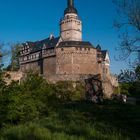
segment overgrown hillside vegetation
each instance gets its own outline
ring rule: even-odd
[[[136,65],[134,69],[130,70],[128,69],[121,71],[121,72],[118,77],[120,84],[120,93],[125,95],[134,97],[138,99],[139,97],[140,99],[140,64]]]
[[[136,140],[140,138],[139,129],[140,131],[140,106],[135,106],[123,104],[115,101],[109,101],[105,100],[103,104],[94,104],[84,101],[84,86],[78,82],[76,88],[72,82],[61,82],[54,85],[52,84],[48,84],[43,78],[39,76],[35,73],[29,73],[25,81],[19,84],[13,81],[10,85],[6,85],[2,79],[0,79],[0,139],[3,140],[127,140],[136,139]]]

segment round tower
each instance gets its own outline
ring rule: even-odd
[[[78,16],[78,13],[75,7],[74,6],[74,0],[67,0],[67,7],[64,12],[64,17],[60,22],[60,36],[63,42],[64,41],[82,41],[82,23]]]

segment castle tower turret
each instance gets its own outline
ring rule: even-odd
[[[64,17],[60,22],[60,35],[62,39],[62,41],[82,41],[82,23],[78,16],[78,13],[75,7],[74,6],[74,0],[67,0],[67,7],[64,12]]]

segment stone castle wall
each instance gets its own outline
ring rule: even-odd
[[[48,77],[48,75],[55,75],[56,73],[56,57],[55,56],[53,57],[49,57],[44,59],[43,62],[43,75],[46,77]]]
[[[101,73],[101,67],[97,62],[97,53],[96,49],[92,48],[80,48],[72,47],[68,47],[66,48],[57,48],[56,51],[56,74],[97,74]]]
[[[113,92],[114,83],[116,82],[117,83],[113,77],[111,77],[109,67],[110,66],[102,63],[99,63],[97,59],[97,50],[93,48],[71,47],[56,47],[54,51],[51,51],[52,53],[53,54],[49,53],[43,54],[43,58],[37,61],[31,61],[30,63],[26,63],[22,65],[21,66],[21,71],[24,72],[31,70],[38,71],[46,78],[48,82],[55,83],[59,81],[84,81],[87,77],[91,75],[95,75],[100,74],[102,78],[103,91],[105,94],[105,95],[109,97]]]
[[[26,72],[32,70],[37,71],[41,73],[42,73],[43,63],[42,65],[42,60],[37,60],[39,61],[34,61],[27,63],[21,64],[20,69],[22,72]]]

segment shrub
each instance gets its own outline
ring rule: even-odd
[[[40,115],[45,114],[46,116],[47,110],[47,103],[48,95],[46,91],[47,87],[47,84],[45,80],[41,77],[35,73],[31,74],[31,72],[27,77],[27,78],[23,83],[19,84],[15,82],[13,82],[9,85],[7,85],[3,90],[0,99],[1,104],[0,109],[0,124],[5,123],[12,123],[16,124],[19,122],[23,121],[23,122],[35,119],[38,119]]]
[[[55,90],[57,97],[58,97],[63,100],[66,101],[66,100],[69,101],[73,101],[80,100],[84,99],[85,90],[83,85],[81,84],[83,83],[77,82],[63,81],[65,82],[60,81],[62,82],[58,82],[55,87],[56,88],[56,92]]]
[[[130,92],[130,90],[132,86],[132,84],[130,83],[121,83],[120,86],[120,93],[126,95],[130,95],[131,90]]]

